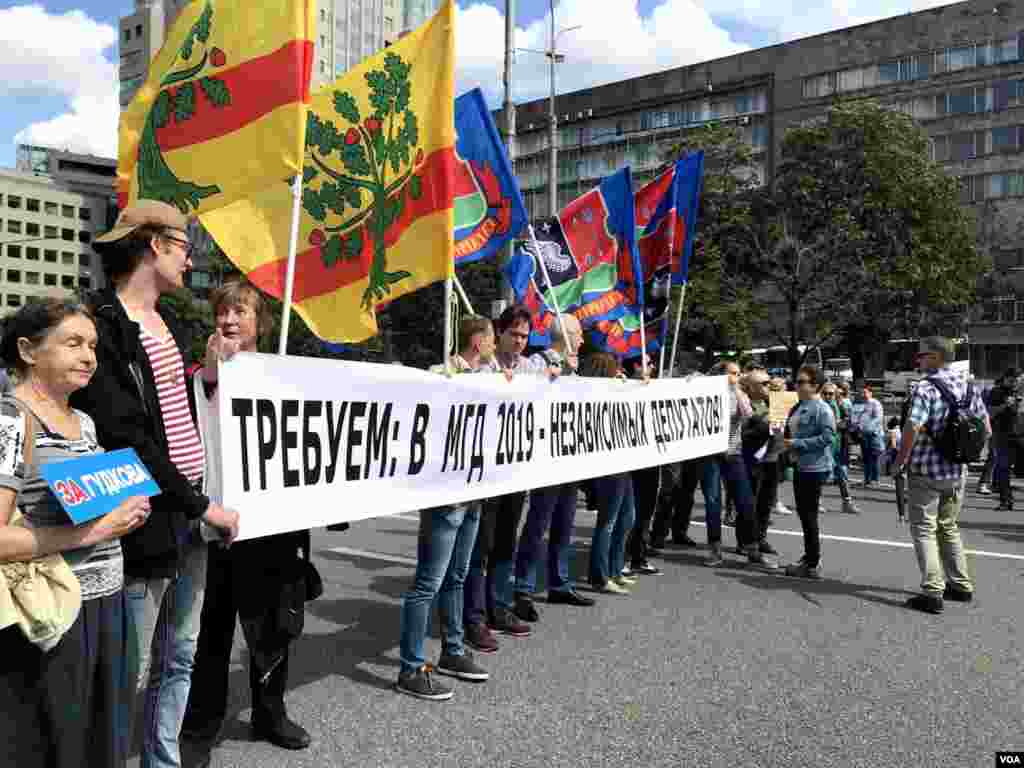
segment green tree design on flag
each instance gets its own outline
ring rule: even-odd
[[[387,272],[385,236],[392,224],[401,218],[409,199],[417,200],[423,195],[423,179],[415,172],[423,163],[423,150],[417,149],[419,142],[418,118],[411,108],[410,66],[397,55],[390,53],[385,56],[383,70],[374,70],[365,75],[369,90],[369,107],[366,119],[356,100],[348,91],[334,91],[334,111],[344,123],[340,127],[310,111],[308,116],[306,140],[307,164],[304,169],[303,207],[308,215],[324,226],[313,231],[309,238],[310,244],[320,248],[325,266],[332,267],[340,262],[357,259],[369,242],[373,256],[361,305],[369,310],[391,293],[392,286],[413,276],[407,271]],[[314,189],[308,185],[318,178],[322,182]]]
[[[180,179],[168,165],[157,140],[156,132],[170,124],[172,120],[179,125],[196,118],[197,107],[196,85],[213,108],[219,109],[231,106],[231,94],[224,80],[210,75],[192,80],[208,66],[219,68],[227,64],[227,57],[221,49],[207,46],[212,28],[214,9],[212,0],[207,0],[204,10],[194,24],[179,49],[177,60],[187,64],[192,58],[198,44],[203,52],[199,62],[169,73],[161,83],[161,89],[147,117],[139,147],[138,164],[139,198],[159,200],[175,206],[185,214],[198,207],[204,199],[220,193],[218,185],[202,186]]]

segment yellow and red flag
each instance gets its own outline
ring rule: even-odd
[[[224,206],[301,170],[310,81],[314,51],[314,0],[195,0],[184,7],[150,68],[148,78],[121,116],[119,130],[118,190],[121,208],[139,199],[162,200],[179,208],[183,213],[200,212]]]
[[[454,0],[448,0],[430,21],[313,95],[308,117],[299,236],[293,295],[294,307],[317,336],[335,342],[358,342],[376,334],[376,307],[453,274],[453,206],[455,182],[454,71]],[[281,181],[265,192],[199,217],[228,258],[260,289],[278,298],[284,295],[293,197],[290,183]]]

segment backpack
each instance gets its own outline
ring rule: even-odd
[[[926,432],[934,443],[940,455],[950,463],[960,465],[978,461],[982,455],[988,436],[984,418],[978,417],[970,412],[974,394],[973,386],[969,381],[964,399],[959,404],[945,383],[936,377],[930,377],[925,379],[936,388],[947,405],[948,411],[942,431],[937,435],[926,427]]]

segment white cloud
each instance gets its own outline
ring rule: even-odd
[[[727,31],[716,24],[702,5],[694,0],[664,0],[647,16],[640,16],[636,0],[561,0],[556,11],[556,28],[581,27],[559,37],[557,49],[567,57],[557,68],[557,91],[561,93],[741,52],[750,47],[733,39]],[[460,10],[457,26],[458,91],[463,91],[475,86],[481,86],[493,106],[500,102],[503,92],[504,18],[493,6],[477,3]],[[513,74],[513,99],[518,102],[544,96],[549,93],[549,62],[542,54],[517,53]],[[549,47],[550,21],[549,17],[516,30],[515,46],[543,51]]]
[[[110,157],[116,156],[118,107],[117,92],[117,67],[103,53],[117,42],[117,30],[112,26],[94,20],[81,11],[72,11],[62,14],[48,13],[41,5],[33,4],[0,9],[0,65],[4,73],[0,91],[5,96],[63,96],[68,101],[68,111],[45,121],[31,124],[16,134],[14,142],[39,144]]]

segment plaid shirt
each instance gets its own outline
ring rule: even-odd
[[[934,480],[959,480],[964,466],[950,463],[940,454],[928,432],[939,435],[945,426],[949,408],[938,389],[928,381],[922,380],[915,389],[908,418],[915,426],[928,428],[919,431],[914,442],[909,462],[910,473],[929,477]],[[959,404],[966,396],[969,383],[965,375],[950,368],[928,373],[944,382]],[[971,414],[987,419],[987,412],[978,387],[973,387],[973,395],[969,408]]]

